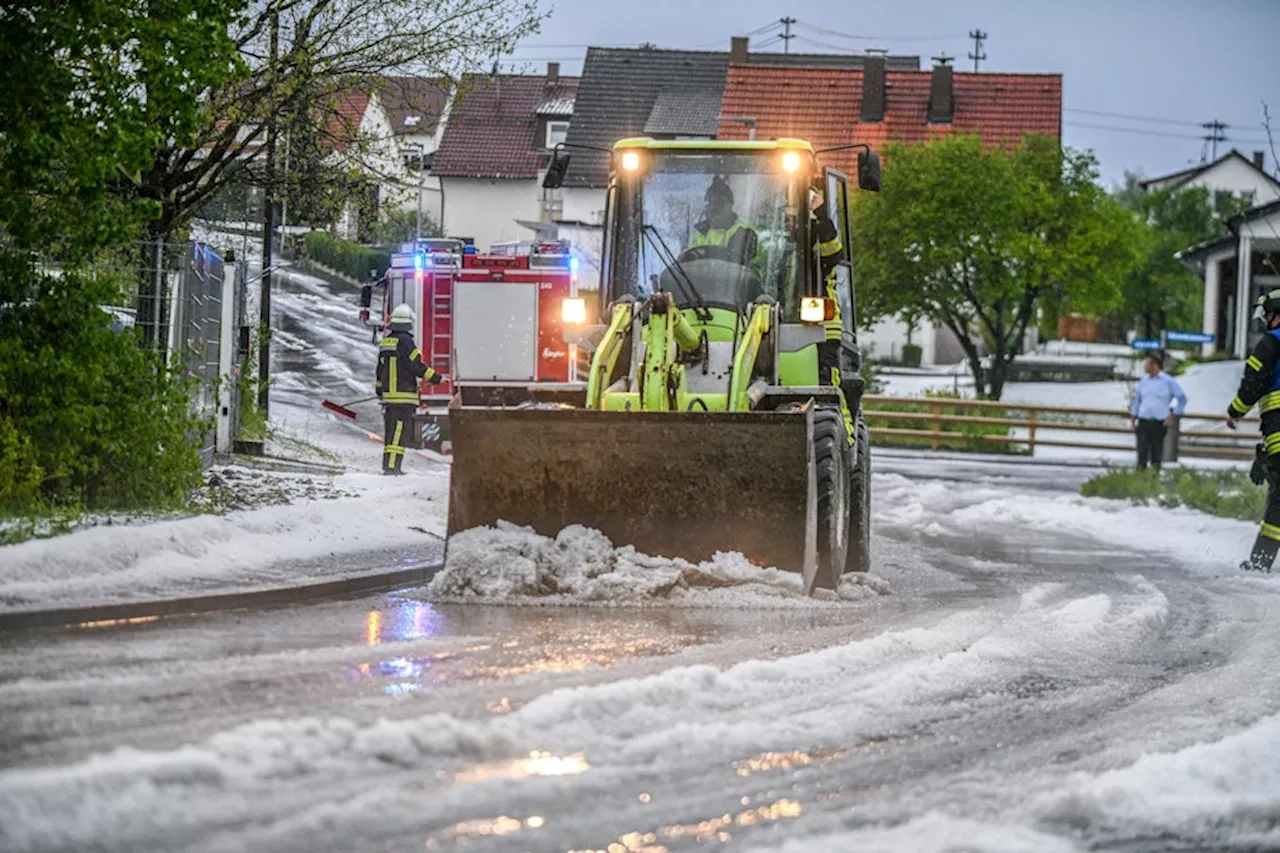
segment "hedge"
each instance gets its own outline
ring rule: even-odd
[[[305,234],[305,246],[307,258],[362,282],[368,281],[370,270],[376,270],[379,276],[390,266],[391,254],[388,250],[367,247],[353,242],[331,236],[321,231],[313,231]]]

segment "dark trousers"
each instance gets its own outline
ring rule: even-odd
[[[1270,572],[1280,546],[1280,469],[1280,457],[1271,456],[1267,458],[1272,469],[1268,477],[1269,482],[1267,500],[1263,520],[1249,559],[1249,568],[1260,571]]]
[[[401,472],[405,450],[405,444],[413,427],[414,416],[416,407],[411,404],[386,404],[384,408],[384,439],[383,472]]]
[[[1150,419],[1142,419],[1137,422],[1136,433],[1138,465],[1139,470],[1146,469],[1149,461],[1156,470],[1160,469],[1163,458],[1163,448],[1167,429],[1162,421]]]

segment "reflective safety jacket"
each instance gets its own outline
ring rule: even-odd
[[[423,378],[430,380],[435,374],[434,370],[422,362],[420,351],[414,344],[411,333],[407,331],[393,331],[380,342],[375,381],[375,392],[384,404],[408,404],[417,405],[419,401],[419,380]]]
[[[1261,415],[1261,429],[1268,455],[1280,455],[1280,370],[1276,370],[1280,357],[1280,330],[1274,330],[1262,336],[1247,360],[1237,394],[1230,404],[1227,412],[1233,417],[1241,418],[1257,403]]]
[[[815,233],[820,264],[820,272],[826,287],[826,296],[835,302],[835,314],[832,320],[825,322],[825,336],[827,341],[840,341],[843,332],[841,301],[838,296],[835,271],[842,249],[842,245],[837,227],[828,214],[825,205],[816,214]]]
[[[728,248],[731,254],[741,265],[750,265],[758,275],[763,275],[763,265],[756,232],[740,219],[735,218],[733,223],[722,229],[712,228],[706,219],[694,225],[694,234],[687,248],[691,249],[703,246],[722,246]]]

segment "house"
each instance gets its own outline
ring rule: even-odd
[[[960,73],[942,61],[929,71],[895,68],[882,57],[867,57],[861,68],[807,68],[757,64],[730,66],[721,107],[720,138],[747,138],[749,128],[730,117],[751,116],[757,138],[797,137],[810,140],[817,148],[863,142],[878,150],[888,142],[919,143],[950,134],[975,134],[992,146],[1016,146],[1028,135],[1045,135],[1061,139],[1062,79],[1059,74]],[[953,363],[964,358],[958,341],[948,329],[937,327],[910,328],[898,318],[878,323],[859,338],[876,359],[898,359],[907,342],[921,346],[923,364]],[[855,174],[857,151],[839,152],[827,162],[848,174]]]
[[[579,78],[560,76],[558,63],[548,63],[546,75],[466,75],[462,79],[430,171],[440,184],[443,232],[450,236],[471,238],[483,250],[497,243],[530,239],[529,229],[520,223],[543,223],[560,214],[559,199],[544,196],[540,180],[550,159],[549,151],[570,132]]]
[[[1247,158],[1237,150],[1233,149],[1214,161],[1181,171],[1140,182],[1139,186],[1145,191],[1201,187],[1214,191],[1226,191],[1251,197],[1253,204],[1264,205],[1280,197],[1280,182],[1265,172],[1265,156],[1263,151],[1254,151],[1252,159]]]
[[[638,136],[672,139],[716,139],[720,129],[726,80],[731,66],[761,64],[855,69],[867,62],[865,55],[750,53],[747,37],[733,37],[728,51],[669,50],[653,48],[588,48],[567,142],[574,145],[608,149],[619,139]],[[598,278],[598,269],[591,259],[598,258],[610,162],[607,153],[571,148],[572,163],[559,192],[560,217],[556,220],[561,238],[570,239],[582,250],[582,285],[589,288]],[[890,68],[919,69],[918,56],[890,56],[884,60]]]
[[[373,185],[367,210],[375,222],[382,209],[400,210],[416,203],[414,174],[407,168],[396,140],[391,120],[378,93],[361,89],[348,89],[337,92],[325,100],[325,130],[321,142],[331,151],[325,159],[328,164],[351,167],[373,178]],[[337,234],[348,239],[358,239],[372,222],[359,222],[358,206],[350,201],[344,208],[336,225]]]
[[[441,219],[441,194],[439,179],[430,177],[429,172],[434,155],[439,148],[448,116],[452,86],[446,79],[408,76],[387,76],[382,79],[378,91],[381,104],[387,115],[395,141],[406,170],[418,185],[406,205],[415,209],[421,208],[423,215],[439,223]]]
[[[1202,277],[1204,284],[1204,332],[1214,336],[1213,342],[1202,345],[1204,356],[1223,351],[1239,359],[1245,358],[1258,337],[1249,327],[1255,300],[1263,293],[1280,287],[1280,198],[1275,198],[1228,219],[1229,235],[1185,250],[1177,255],[1182,262]],[[1267,188],[1260,185],[1257,189],[1264,192]]]

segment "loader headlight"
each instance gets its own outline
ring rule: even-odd
[[[787,151],[782,155],[781,164],[784,171],[788,173],[794,173],[799,169],[801,161],[799,153],[792,151]]]
[[[585,300],[578,298],[567,298],[562,303],[562,319],[565,324],[580,324],[585,323],[586,317],[586,309]]]
[[[639,168],[640,162],[640,158],[638,153],[634,151],[627,151],[622,154],[621,160],[622,168],[627,171],[635,171]]]
[[[801,300],[800,313],[801,322],[805,323],[818,324],[834,319],[835,313],[835,304],[833,300],[817,297],[806,297]]]

